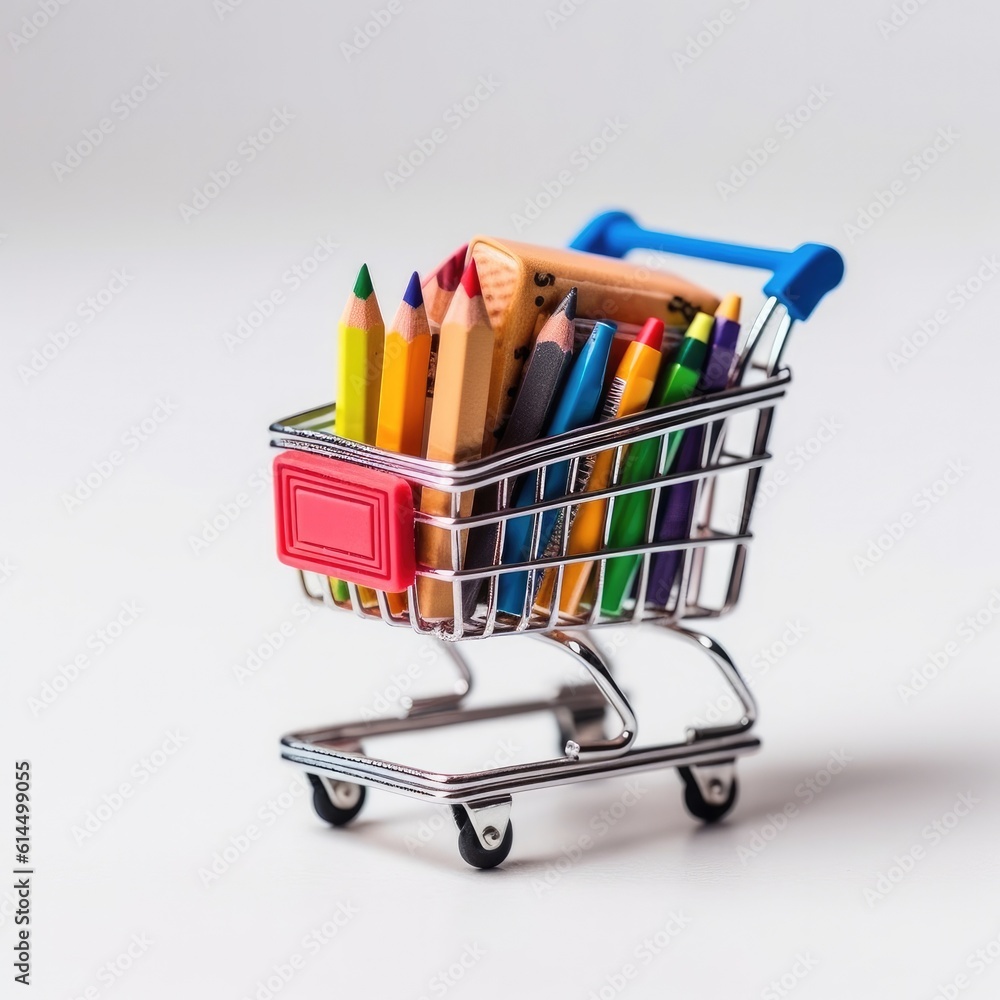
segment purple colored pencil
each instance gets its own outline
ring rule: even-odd
[[[723,303],[716,315],[709,343],[709,355],[698,389],[701,394],[721,391],[727,387],[740,331],[740,323],[733,316],[739,316],[739,299],[731,295]],[[680,541],[689,537],[693,520],[696,482],[687,482],[669,488],[660,506],[655,537],[657,541]],[[667,604],[682,563],[683,549],[658,553],[652,557],[647,587],[647,602],[663,607]],[[700,468],[706,425],[686,430],[672,471],[689,472]]]

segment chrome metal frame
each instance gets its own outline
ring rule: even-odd
[[[308,599],[441,639],[460,676],[453,691],[407,703],[404,717],[351,723],[291,734],[282,739],[283,758],[322,778],[374,786],[464,809],[484,851],[494,849],[503,837],[513,792],[608,776],[625,771],[669,767],[689,769],[706,803],[724,802],[732,789],[734,760],[760,746],[750,733],[756,718],[755,700],[732,659],[716,641],[689,626],[695,619],[720,617],[736,606],[743,584],[753,508],[761,469],[771,457],[767,450],[774,409],[787,390],[792,375],[780,365],[793,321],[774,298],[768,298],[749,331],[735,367],[734,386],[714,395],[608,422],[455,467],[396,454],[332,435],[333,405],[311,409],[272,425],[274,447],[304,451],[396,474],[419,488],[429,487],[452,495],[452,517],[416,513],[416,521],[450,531],[455,564],[463,533],[482,525],[498,525],[497,554],[502,548],[506,521],[512,517],[533,516],[531,559],[518,564],[456,569],[418,567],[418,575],[452,583],[456,617],[443,621],[422,618],[417,584],[409,588],[406,611],[393,614],[383,593],[376,606],[365,603],[357,585],[349,584],[350,600],[337,601],[326,578],[302,573],[302,585]],[[587,637],[590,628],[647,622],[698,647],[712,661],[741,704],[741,716],[730,725],[688,730],[685,742],[637,747],[638,723],[630,703],[613,678],[610,664]],[[365,755],[361,742],[373,737],[536,712],[549,712],[572,721],[561,757],[461,774],[435,772]],[[463,704],[472,687],[472,674],[455,643],[460,640],[527,633],[570,654],[589,676],[593,684],[566,688],[552,698],[475,708]],[[569,557],[565,525],[557,551],[538,552],[541,517],[545,511],[562,511],[566,523],[580,503],[607,498],[602,549]],[[545,468],[568,461],[570,484],[580,462],[605,449],[614,449],[614,474],[607,490],[543,500]],[[606,547],[615,497],[642,490],[654,492],[653,509],[642,544],[613,550]],[[555,570],[553,595],[547,608],[524,607],[521,616],[497,612],[497,575],[518,570],[529,572],[529,595],[535,574]],[[693,481],[695,516],[688,539],[666,542],[654,539],[655,509],[664,488]],[[604,560],[621,555],[642,555],[636,600],[621,615],[600,613]],[[559,612],[559,592],[565,565],[590,560],[601,568],[590,611],[578,618]],[[662,460],[670,432],[700,425],[707,426],[701,468],[691,472],[663,473]],[[651,480],[625,486],[616,482],[627,446],[652,437],[659,440],[658,472]],[[650,604],[646,589],[652,554],[673,550],[683,551],[679,580],[665,605]],[[716,484],[726,474],[746,477],[733,533],[715,527]],[[723,601],[710,604],[704,592],[704,564],[711,550],[728,546],[731,552]],[[499,511],[459,517],[462,497],[499,483]],[[728,419],[744,413],[757,413],[751,446],[741,452],[729,449]],[[516,478],[537,470],[536,503],[526,507],[509,507]],[[473,614],[463,615],[463,583],[490,581]],[[601,717],[610,708],[618,720],[618,733],[608,737],[600,725],[575,726],[578,719]],[[766,364],[753,360],[769,333],[772,344]]]

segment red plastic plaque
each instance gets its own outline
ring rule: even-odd
[[[275,458],[274,471],[277,549],[279,560],[287,565],[337,578],[374,589],[397,592],[408,588],[415,579],[415,556],[412,490],[406,480],[392,475],[309,453],[286,451]]]

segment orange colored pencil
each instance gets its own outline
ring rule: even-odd
[[[397,453],[419,456],[422,451],[425,395],[430,345],[430,337],[418,274],[413,272],[402,301],[385,335],[376,446]],[[407,608],[406,594],[389,592],[386,597],[392,615],[399,615]]]

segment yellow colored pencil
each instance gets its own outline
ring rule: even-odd
[[[375,444],[377,427],[384,341],[384,326],[367,265],[363,264],[359,272],[352,294],[347,302],[338,327],[338,363],[336,408],[334,430],[338,436],[369,444]],[[344,601],[350,599],[346,582],[330,577],[330,583],[335,600]],[[375,599],[373,591],[362,589],[362,598],[367,605]]]

